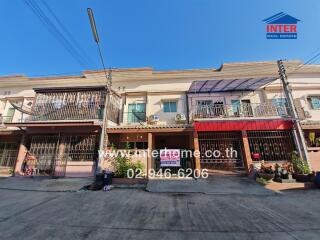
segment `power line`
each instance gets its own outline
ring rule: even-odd
[[[68,40],[51,21],[41,9],[37,4],[37,3],[30,0],[24,0],[27,5],[38,18],[41,22],[46,28],[63,46],[76,61],[83,67],[89,64],[88,63],[83,57],[82,57]]]
[[[66,34],[69,38],[72,44],[74,44],[77,50],[82,53],[83,57],[87,59],[88,59],[89,62],[92,62],[86,52],[78,43],[70,32],[65,26],[63,23],[54,12],[47,2],[43,0],[42,1],[42,3],[53,17],[61,28]]]

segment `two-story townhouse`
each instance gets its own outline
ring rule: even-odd
[[[14,169],[17,175],[27,175],[70,176],[90,176],[94,173],[98,160],[98,151],[103,120],[104,109],[108,108],[109,122],[117,122],[120,103],[120,97],[113,93],[105,107],[108,92],[105,87],[105,82],[84,76],[74,76],[30,78],[19,76],[12,78],[2,77],[1,81],[3,90],[1,99],[4,104],[2,115],[4,127],[0,137],[5,138],[3,143],[5,152],[13,145],[17,147],[9,164],[3,163]],[[9,131],[11,136],[19,135],[19,139],[9,139],[5,136],[4,131]],[[9,159],[5,154],[1,154],[3,159]]]
[[[112,69],[112,92],[107,110],[106,138],[108,142],[107,147],[113,146],[119,149],[127,148],[139,150],[142,155],[135,156],[137,160],[141,160],[145,166],[145,170],[161,168],[159,158],[146,153],[147,150],[176,149],[200,150],[200,156],[184,158],[180,166],[172,169],[185,168],[204,168],[237,170],[248,169],[251,163],[263,160],[272,163],[283,162],[290,159],[289,153],[296,148],[293,135],[293,120],[290,116],[278,78],[277,62],[257,62],[251,63],[223,64],[219,69],[156,71],[150,68],[126,69]],[[0,134],[0,139],[7,143],[15,143],[17,157],[13,164],[16,174],[21,173],[26,161],[38,172],[58,176],[91,176],[99,163],[101,168],[110,167],[108,160],[98,161],[98,153],[100,143],[103,124],[103,110],[108,95],[105,87],[106,79],[103,71],[85,71],[82,75],[39,78],[29,78],[22,76],[2,77],[0,91],[2,120],[12,118],[13,109],[16,119],[5,123]],[[223,150],[227,148],[238,151],[236,156],[207,157],[203,154],[208,150]],[[307,103],[317,108],[315,97],[317,93],[310,93],[306,98]],[[296,68],[301,62],[288,62],[287,67]],[[303,102],[297,108],[302,112]],[[310,126],[310,119],[304,124]]]

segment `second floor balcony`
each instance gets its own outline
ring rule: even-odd
[[[258,118],[256,119],[263,118],[290,118],[290,109],[285,104],[281,105],[277,105],[270,103],[262,103],[258,104],[250,103],[246,103],[244,104],[235,105],[233,104],[223,104],[201,105],[195,106],[191,108],[190,114],[192,120],[211,119],[227,119],[250,118]]]
[[[40,90],[36,90],[36,95],[34,104],[31,110],[31,116],[26,120],[31,121],[63,120],[84,120],[93,119],[102,120],[105,102],[106,92],[102,89],[84,89],[70,90],[66,89],[52,90],[42,89]]]
[[[104,87],[85,87],[81,88],[64,88],[42,89],[35,89],[36,93],[35,97],[31,106],[25,106],[22,101],[21,103],[10,102],[15,112],[15,110],[20,113],[14,116],[15,118],[7,116],[2,117],[2,122],[5,124],[11,123],[11,125],[17,123],[22,123],[26,124],[30,122],[68,122],[91,121],[102,123],[105,110],[107,108],[107,112],[108,120],[117,123],[119,122],[119,113],[121,101],[120,96],[113,92],[113,91],[109,94]],[[105,107],[107,97],[108,97],[107,106]]]

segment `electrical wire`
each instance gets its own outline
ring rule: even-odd
[[[48,31],[56,38],[69,53],[81,66],[82,67],[83,67],[89,64],[88,63],[78,52],[69,41],[59,30],[46,15],[39,6],[36,2],[29,0],[24,0],[27,5],[37,17]]]

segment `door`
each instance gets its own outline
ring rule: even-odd
[[[244,100],[246,99],[242,100],[241,99],[241,104],[242,112],[243,116],[248,117],[253,117],[253,112],[251,104],[251,101],[249,100]]]
[[[232,110],[234,116],[239,116],[240,114],[240,100],[231,100]]]
[[[214,169],[223,169],[225,170],[240,169],[244,167],[243,162],[243,148],[241,138],[241,132],[199,132],[199,140],[200,158],[201,168]]]
[[[145,122],[146,120],[146,104],[144,103],[134,103],[132,104],[128,104],[128,120],[127,118],[128,123],[134,123]]]
[[[14,166],[18,151],[18,145],[17,143],[7,142],[1,142],[0,145],[0,167],[14,167]]]
[[[55,167],[55,162],[57,154],[59,141],[59,135],[53,135],[49,136],[47,135],[39,135],[35,136],[32,136],[31,141],[29,152],[29,155],[27,159],[27,163],[28,167],[33,169],[36,174],[42,175],[53,176]]]

